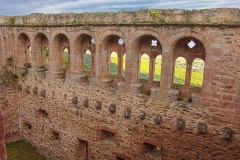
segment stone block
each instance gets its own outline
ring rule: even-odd
[[[88,78],[87,75],[78,75],[74,76],[74,82],[78,83],[82,83],[87,82]]]
[[[143,92],[143,84],[141,83],[138,83],[131,85],[131,93],[136,94],[142,94]]]
[[[168,91],[167,94],[167,100],[168,102],[172,102],[177,101],[180,96],[180,90],[174,89],[172,89]]]

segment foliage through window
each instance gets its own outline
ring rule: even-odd
[[[198,58],[197,58],[193,61],[192,65],[191,78],[191,86],[201,87],[202,85],[203,80],[204,68],[204,61],[202,59]]]
[[[85,55],[85,69],[86,71],[90,71],[91,69],[91,52],[88,50],[86,50]]]
[[[178,57],[175,62],[174,75],[174,83],[176,84],[180,84],[184,85],[185,84],[186,68],[186,62],[185,58],[181,57]]]
[[[113,75],[117,75],[118,71],[118,56],[116,52],[112,52],[110,58],[110,74]]]
[[[149,60],[150,60],[148,55],[147,54],[143,54],[141,57],[140,62],[140,79],[143,79],[148,80],[149,76]]]

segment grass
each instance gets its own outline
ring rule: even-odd
[[[23,140],[18,140],[20,141],[11,142],[7,144],[6,145],[7,155],[7,159],[10,160],[44,160],[44,159],[31,144]]]

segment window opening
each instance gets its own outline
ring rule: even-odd
[[[162,59],[162,55],[160,55],[156,57],[155,61],[155,65],[154,69],[155,67],[154,74],[154,80],[159,81],[160,81],[161,75],[161,71]]]
[[[116,160],[123,160],[125,159],[117,156],[116,155]]]
[[[152,48],[153,47],[157,47],[157,40],[152,40],[151,43]]]
[[[49,64],[49,48],[47,46],[45,49],[46,60],[45,61],[46,66],[50,65]]]
[[[110,74],[113,75],[117,75],[118,71],[118,54],[116,52],[112,52],[110,58]]]
[[[85,55],[85,69],[86,71],[90,71],[91,69],[91,52],[88,50],[86,50]]]
[[[122,38],[121,37],[118,41],[119,46],[120,45],[123,45],[124,42]]]
[[[191,86],[201,87],[202,85],[203,80],[204,68],[204,62],[201,58],[197,58],[193,61],[192,65],[191,78]]]
[[[64,67],[67,68],[68,68],[69,62],[69,53],[67,48],[64,48]]]
[[[144,79],[148,80],[149,76],[149,62],[150,60],[148,55],[147,54],[143,54],[141,57],[140,66],[140,79]]]
[[[178,57],[175,62],[174,75],[174,83],[177,84],[183,84],[183,85],[185,84],[186,68],[186,62],[185,58],[181,57]]]
[[[153,157],[160,157],[161,156],[162,148],[163,147],[159,146],[147,143],[144,143],[145,145],[146,150],[145,154],[147,155],[151,155]]]
[[[122,76],[125,77],[126,73],[126,52],[123,56],[123,64],[122,68],[123,66],[122,72]]]
[[[106,139],[108,141],[116,144],[117,142],[116,138],[115,133],[104,130],[102,130],[103,133],[105,137],[105,141]]]
[[[91,44],[95,44],[95,42],[93,38],[91,40]]]
[[[192,49],[195,45],[196,45],[194,41],[191,40],[187,45],[190,46],[188,47]]]

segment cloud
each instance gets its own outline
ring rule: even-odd
[[[102,0],[71,0],[67,1],[63,0],[43,0],[39,1],[27,0],[1,0],[0,11],[0,15],[24,15],[32,13],[51,13],[74,12],[78,13],[87,12],[103,12],[125,10],[136,10],[144,8],[160,8],[164,9],[168,8],[189,9],[217,8],[221,7],[223,8],[240,6],[240,1],[238,0],[191,0],[192,1],[186,0],[147,0],[149,1],[143,0],[120,0],[122,1]]]

